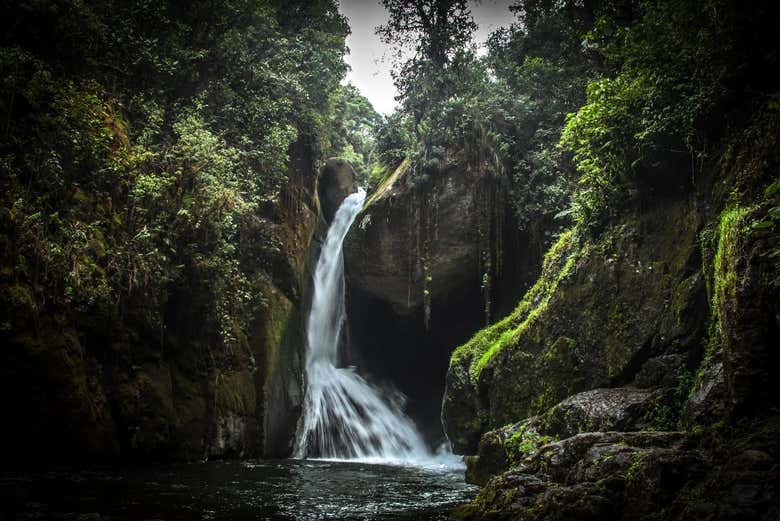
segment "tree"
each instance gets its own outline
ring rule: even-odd
[[[332,146],[334,152],[348,160],[353,166],[363,182],[365,182],[373,162],[374,142],[374,135],[376,127],[382,122],[382,118],[375,110],[368,99],[361,95],[357,88],[350,83],[338,87],[333,126],[335,130]]]
[[[393,73],[396,85],[407,108],[414,116],[418,124],[429,107],[450,95],[458,62],[458,57],[468,46],[476,26],[466,0],[381,0],[389,15],[388,23],[377,28],[377,32],[384,42],[396,46],[398,61],[404,56],[404,51],[412,50],[413,56],[401,64],[399,69]]]
[[[385,43],[413,48],[416,55],[414,59],[430,61],[434,67],[443,68],[452,57],[453,52],[464,47],[469,43],[472,33],[477,29],[466,0],[381,0],[389,15],[388,23],[377,28],[377,32]]]

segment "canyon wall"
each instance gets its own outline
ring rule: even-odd
[[[253,456],[284,457],[291,452],[303,396],[304,329],[310,264],[310,244],[319,219],[319,205],[316,191],[317,171],[312,146],[303,139],[293,147],[288,174],[289,181],[278,201],[260,208],[249,223],[242,223],[241,240],[244,253],[241,269],[257,282],[251,290],[263,295],[262,305],[253,311],[247,329],[234,329],[235,342],[228,347],[218,340],[218,325],[204,318],[211,303],[198,278],[186,277],[166,294],[161,324],[152,320],[151,307],[161,296],[138,293],[135,299],[122,303],[122,319],[118,320],[111,309],[95,308],[93,316],[78,318],[34,300],[29,285],[15,279],[9,268],[0,275],[3,349],[0,377],[3,408],[15,426],[2,431],[6,447],[13,447],[14,459],[192,459]]]
[[[561,236],[545,257],[541,276],[510,314],[456,349],[451,359],[442,410],[443,425],[456,453],[467,455],[467,480],[486,486],[474,502],[460,511],[460,517],[471,519],[775,519],[778,488],[778,381],[780,361],[775,345],[780,332],[776,233],[772,231],[772,209],[778,202],[777,118],[757,118],[749,129],[733,137],[699,170],[665,158],[636,181],[636,197],[602,228],[575,227]]]

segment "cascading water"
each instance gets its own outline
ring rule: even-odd
[[[386,398],[350,367],[338,367],[338,344],[345,316],[343,256],[342,247],[345,236],[363,205],[365,191],[361,189],[345,199],[337,211],[330,226],[315,269],[313,299],[307,329],[308,348],[306,365],[308,386],[304,407],[304,417],[297,437],[295,454],[296,458],[351,459],[382,462],[418,462],[431,457],[413,422],[404,414],[398,401]]]

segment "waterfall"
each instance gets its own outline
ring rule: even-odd
[[[414,423],[402,412],[402,404],[398,397],[386,397],[357,373],[354,367],[338,367],[338,345],[345,317],[343,253],[342,249],[344,238],[363,205],[366,192],[361,189],[345,199],[337,211],[330,226],[315,269],[313,299],[307,329],[308,344],[306,365],[307,389],[302,422],[296,439],[295,458],[350,459],[383,462],[416,462],[431,456]]]

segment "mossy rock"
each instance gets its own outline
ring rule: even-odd
[[[216,414],[219,416],[231,413],[242,416],[250,416],[254,415],[257,400],[256,396],[254,380],[249,370],[243,370],[241,371],[219,371],[215,377],[216,383],[216,396],[215,400],[216,406]]]
[[[579,237],[577,230],[564,234],[546,256],[540,279],[527,293],[512,314],[474,336],[472,340],[455,350],[449,368],[442,415],[448,437],[459,441],[453,444],[454,450],[474,454],[480,433],[541,413],[567,397],[586,390],[631,382],[645,361],[655,356],[698,350],[704,331],[701,322],[706,313],[705,285],[699,271],[699,238],[700,218],[694,205],[685,200],[674,200],[625,218],[596,237]],[[476,407],[476,414],[460,414]]]
[[[573,519],[601,520],[642,519],[653,512],[646,509],[655,501],[673,499],[681,481],[698,476],[703,466],[702,458],[693,448],[692,440],[680,433],[613,433],[587,433],[544,445],[518,466],[491,479],[470,504],[456,510],[456,516],[462,519],[568,520]],[[637,483],[653,480],[653,488],[636,490]],[[639,513],[639,515],[622,517],[625,512]],[[654,506],[663,505],[663,501]]]
[[[487,432],[479,440],[477,455],[467,457],[466,481],[483,485],[492,477],[524,463],[545,445],[580,433],[596,431],[636,431],[655,426],[653,421],[660,411],[672,405],[669,395],[671,389],[650,390],[631,387],[597,389],[576,394],[555,405],[543,414]]]
[[[729,413],[738,416],[753,414],[778,404],[780,391],[780,370],[776,346],[780,323],[778,303],[780,299],[780,285],[776,282],[780,276],[780,263],[765,255],[769,250],[767,235],[752,230],[750,224],[758,221],[764,210],[762,204],[749,207],[736,206],[727,208],[722,212],[718,229],[717,249],[714,258],[714,286],[712,307],[717,321],[719,337],[723,347],[723,358],[729,402]]]
[[[117,422],[124,428],[120,434],[127,455],[132,454],[141,458],[159,458],[165,453],[172,450],[176,443],[176,419],[171,376],[169,366],[149,364],[138,368],[130,374],[115,372],[115,393]]]
[[[180,367],[171,368],[171,379],[176,421],[177,439],[179,446],[176,453],[189,460],[203,457],[204,451],[204,444],[207,434],[207,420],[209,416],[207,403],[208,385],[199,375],[190,375]]]

